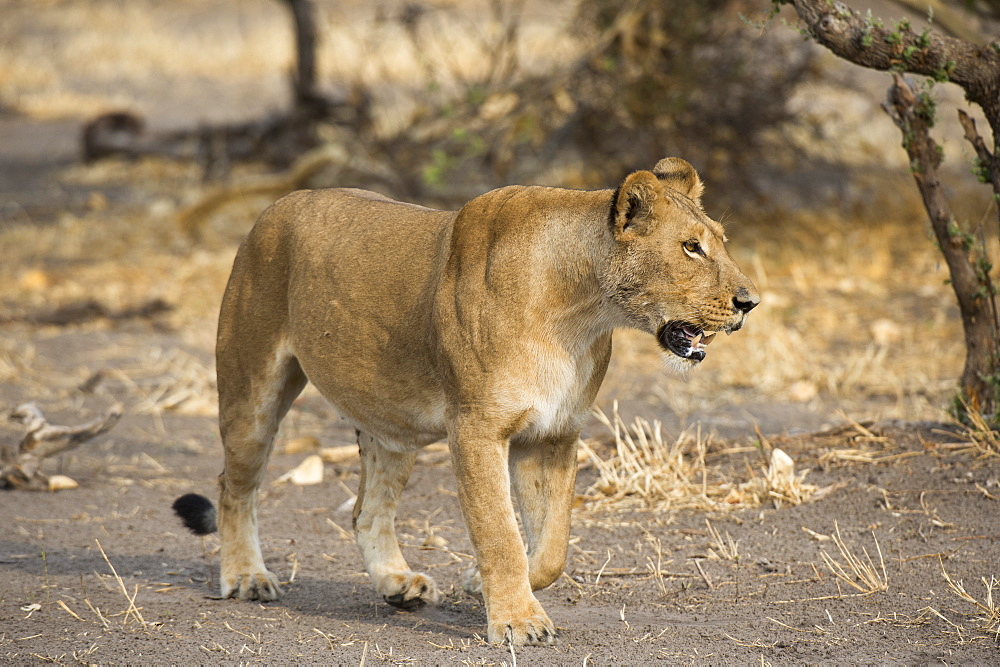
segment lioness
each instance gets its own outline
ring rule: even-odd
[[[421,446],[448,438],[460,503],[479,564],[468,585],[486,601],[489,641],[517,644],[554,644],[555,628],[533,593],[555,581],[565,567],[578,438],[608,366],[614,327],[634,327],[654,335],[673,366],[696,366],[716,332],[738,330],[760,298],[726,251],[723,226],[707,217],[700,204],[702,183],[690,164],[675,157],[627,177],[617,190],[577,191],[544,187],[508,186],[477,197],[456,212],[432,210],[361,190],[300,191],[286,196],[265,211],[238,251],[221,309],[217,350],[220,423],[225,452],[218,516],[208,500],[192,494],[179,499],[174,508],[196,533],[221,531],[221,596],[272,601],[283,592],[262,561],[257,528],[257,496],[278,424],[308,380],[357,428],[362,477],[352,518],[358,544],[374,588],[389,604],[409,609],[436,601],[438,591],[430,576],[409,570],[393,531],[397,503]],[[519,537],[510,488],[520,507],[527,549]]]

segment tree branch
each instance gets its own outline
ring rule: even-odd
[[[934,23],[942,27],[945,31],[954,37],[978,44],[988,43],[990,39],[988,35],[975,27],[975,19],[966,11],[961,10],[947,4],[942,0],[891,0],[896,4],[900,5],[917,14],[932,12]]]
[[[990,151],[968,114],[958,112],[966,137],[977,153],[977,177],[992,184],[995,200],[1000,201],[1000,82],[1000,39],[985,47],[935,33],[928,28],[917,35],[905,19],[888,28],[869,12],[866,18],[839,0],[772,0],[777,5],[791,4],[813,38],[843,59],[866,68],[892,71],[894,82],[883,107],[901,131],[911,170],[948,267],[961,314],[967,355],[961,380],[963,405],[1000,423],[1000,316],[997,312],[996,293],[984,243],[955,222],[937,171],[943,156],[928,132],[934,121],[934,103],[927,92],[915,93],[900,72],[909,72],[955,83],[963,88],[968,100],[981,106],[993,132],[994,151]]]
[[[313,104],[320,96],[317,90],[316,56],[317,46],[317,32],[314,19],[314,9],[312,0],[284,0],[292,14],[295,30],[297,66],[293,79],[295,100],[297,104]]]
[[[958,110],[959,121],[962,126],[965,139],[973,146],[981,165],[987,167],[989,179],[995,193],[1000,193],[1000,157],[990,151],[985,142],[978,132],[974,120],[963,110]],[[1000,207],[997,214],[1000,215]]]
[[[1000,135],[1000,41],[981,46],[926,30],[918,34],[911,29],[907,22],[901,22],[890,28],[883,26],[878,19],[864,17],[857,11],[841,2],[826,0],[775,0],[781,4],[791,4],[808,31],[816,40],[837,55],[851,62],[871,69],[903,71],[954,82],[966,90],[969,99],[983,107],[995,135]]]

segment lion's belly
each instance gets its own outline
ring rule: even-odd
[[[352,426],[377,438],[388,448],[397,451],[411,451],[446,438],[443,396],[431,397],[427,400],[421,401],[412,396],[394,401],[390,398],[375,402],[365,400],[349,389],[337,387],[330,391],[321,391],[326,399],[330,402],[344,420]]]
[[[419,351],[394,349],[377,340],[369,340],[367,345],[347,334],[324,336],[322,331],[300,331],[293,343],[294,353],[309,380],[349,424],[383,441],[386,445],[399,450],[419,448],[445,437],[445,399],[436,376]]]

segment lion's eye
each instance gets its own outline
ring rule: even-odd
[[[682,246],[686,253],[693,256],[700,256],[704,257],[705,255],[704,251],[700,243],[695,239],[691,239],[684,242]]]

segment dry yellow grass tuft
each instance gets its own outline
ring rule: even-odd
[[[845,583],[858,591],[858,595],[865,596],[888,590],[888,578],[883,556],[877,538],[872,534],[879,559],[879,565],[875,565],[866,549],[862,547],[864,558],[859,557],[849,549],[842,539],[838,525],[835,521],[835,533],[830,536],[832,540],[837,547],[843,563],[828,555],[825,551],[821,551],[821,556],[829,571],[841,582]]]
[[[994,633],[996,639],[1000,639],[1000,604],[994,600],[993,592],[1000,587],[1000,581],[991,574],[988,581],[986,577],[981,577],[981,581],[986,590],[984,600],[980,601],[971,594],[967,592],[961,580],[955,582],[946,571],[942,560],[940,560],[942,574],[951,591],[961,599],[975,607],[978,613],[977,618],[981,621],[980,629],[985,631]]]
[[[805,483],[804,479],[809,473],[809,469],[796,473],[794,461],[782,450],[774,447],[771,451],[768,465],[762,477],[752,479],[735,487],[731,495],[742,500],[742,505],[761,505],[769,501],[778,509],[783,505],[797,505],[809,501],[819,488],[814,485]]]
[[[627,508],[630,504],[657,509],[733,510],[759,506],[766,502],[796,504],[808,501],[817,490],[816,486],[804,483],[803,479],[808,472],[795,473],[793,460],[780,449],[773,449],[769,465],[762,476],[740,483],[722,476],[717,468],[707,466],[704,459],[712,437],[703,435],[700,424],[685,430],[672,442],[664,440],[661,422],[636,417],[630,427],[621,416],[616,401],[610,418],[598,408],[594,413],[596,419],[606,426],[614,438],[614,452],[605,460],[588,444],[582,441],[580,446],[599,473],[598,479],[587,491],[592,508],[602,508],[617,505]],[[728,545],[719,537],[715,537],[722,553],[730,547],[735,555],[735,544]]]
[[[728,531],[722,536],[719,530],[716,528],[706,519],[706,526],[710,537],[709,544],[712,553],[720,559],[736,561],[739,559],[738,540],[734,540]]]
[[[698,428],[692,437],[691,428],[685,431],[671,444],[664,443],[661,422],[655,420],[651,423],[640,417],[636,417],[631,427],[625,423],[618,411],[618,404],[615,400],[611,419],[600,409],[594,411],[595,417],[610,430],[614,437],[615,451],[611,457],[604,461],[585,441],[580,443],[599,472],[599,478],[587,492],[595,495],[594,505],[603,505],[631,500],[650,506],[665,507],[699,507],[712,502],[707,497],[706,470],[704,459],[707,443]],[[700,474],[701,482],[696,479]]]
[[[117,369],[114,374],[131,386],[141,398],[133,409],[138,413],[159,415],[168,412],[191,415],[214,416],[218,413],[215,397],[215,374],[213,365],[207,364],[179,349],[164,351],[152,350],[149,358],[143,360],[143,365],[129,369]]]
[[[969,445],[966,451],[979,457],[985,457],[1000,456],[1000,433],[991,426],[980,412],[972,409],[965,405],[965,411],[968,423],[960,425],[964,439]]]

